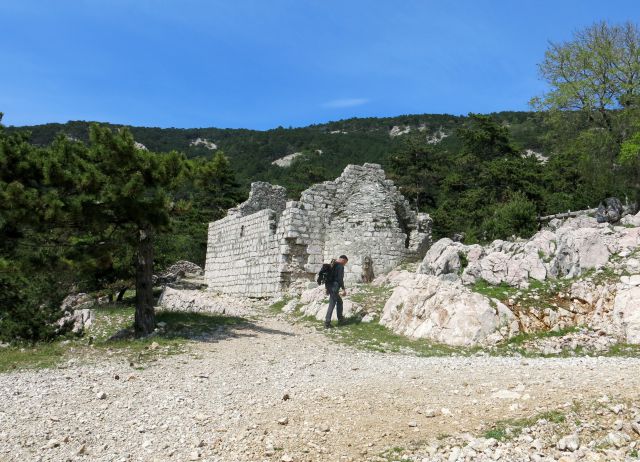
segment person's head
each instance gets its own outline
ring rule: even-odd
[[[337,261],[341,264],[344,265],[348,262],[348,257],[345,255],[340,255],[340,256]]]

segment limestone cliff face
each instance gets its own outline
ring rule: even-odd
[[[315,185],[302,193],[299,201],[286,201],[286,192],[283,188],[263,183],[253,183],[250,199],[230,211],[227,217],[210,224],[209,231],[205,278],[210,289],[224,293],[261,297],[274,295],[296,287],[303,287],[312,280],[322,264],[342,254],[350,256],[344,278],[350,282],[360,282],[363,272],[363,262],[368,258],[367,272],[372,268],[374,275],[387,273],[407,258],[424,255],[430,242],[431,221],[428,215],[415,213],[393,183],[387,179],[381,167],[375,164],[364,164],[363,166],[349,165],[337,180]]]

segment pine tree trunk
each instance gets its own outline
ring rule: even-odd
[[[154,308],[152,276],[153,272],[153,234],[151,226],[139,230],[138,252],[137,256],[136,275],[136,303],[134,328],[136,337],[141,337],[146,336],[153,332],[155,325],[155,315]]]

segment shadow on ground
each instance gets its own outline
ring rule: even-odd
[[[244,337],[255,337],[259,334],[290,336],[295,335],[285,331],[261,326],[246,318],[206,313],[180,312],[159,311],[156,315],[156,323],[158,327],[153,334],[141,340],[187,340],[213,343],[229,339]],[[134,339],[134,327],[130,326],[120,330],[110,337],[106,342],[113,342]]]

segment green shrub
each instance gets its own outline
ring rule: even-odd
[[[523,193],[517,192],[511,195],[510,201],[497,205],[492,217],[485,221],[484,226],[484,230],[487,239],[506,239],[514,235],[520,237],[529,237],[537,231],[537,216],[535,204],[527,199]]]

